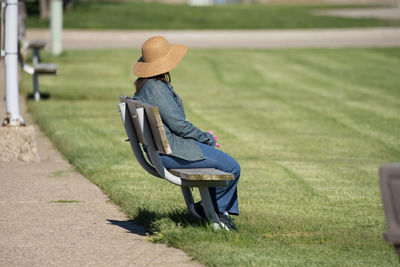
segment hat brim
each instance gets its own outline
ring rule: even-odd
[[[143,62],[141,58],[137,61],[133,68],[133,74],[141,78],[146,78],[154,76],[171,71],[172,69],[176,67],[183,58],[186,53],[188,48],[184,45],[180,45],[174,44],[176,45],[171,45],[171,48],[167,55],[161,59],[151,62]]]

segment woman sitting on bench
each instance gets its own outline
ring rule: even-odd
[[[201,131],[186,119],[183,104],[181,99],[173,89],[169,72],[178,65],[187,51],[187,47],[183,45],[171,45],[163,36],[157,36],[146,40],[142,46],[142,55],[136,63],[132,71],[138,78],[135,83],[136,91],[134,95],[134,99],[158,107],[172,152],[170,155],[160,155],[164,165],[168,169],[209,168],[214,168],[226,172],[231,173],[235,176],[235,180],[229,181],[227,186],[223,188],[210,188],[209,190],[216,211],[221,221],[232,229],[237,229],[230,215],[239,215],[237,192],[237,185],[240,174],[240,167],[236,160],[215,147],[217,145],[216,138],[212,133]],[[199,214],[204,214],[201,203],[196,203],[196,209]]]

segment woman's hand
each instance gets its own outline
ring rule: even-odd
[[[211,131],[208,131],[208,133],[209,133],[213,136],[216,141],[219,139],[216,135],[213,135],[215,134]],[[216,147],[219,148],[220,148],[220,144],[218,143],[216,143]]]

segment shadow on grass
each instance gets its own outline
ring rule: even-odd
[[[135,220],[128,220],[122,221],[107,219],[109,223],[120,227],[126,229],[128,233],[137,234],[142,236],[146,236],[147,230],[151,234],[160,231],[160,223],[166,220],[174,223],[174,224],[184,228],[188,227],[197,226],[201,227],[207,224],[195,219],[189,216],[188,211],[181,209],[175,209],[169,212],[160,212],[148,210],[147,208],[139,208],[137,216]]]
[[[40,92],[40,98],[41,100],[45,100],[50,99],[51,95],[50,93],[44,92]],[[34,99],[34,95],[33,93],[29,93],[27,96],[27,100],[32,100]]]
[[[196,226],[200,227],[206,225],[206,222],[202,222],[191,217],[186,209],[178,208],[168,212],[163,212],[159,211],[149,210],[146,208],[139,208],[137,218],[144,226],[148,230],[152,233],[159,231],[159,222],[165,221],[169,221],[183,228]]]

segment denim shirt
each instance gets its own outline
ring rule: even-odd
[[[182,100],[175,92],[170,84],[166,84],[159,80],[149,79],[142,87],[139,94],[134,94],[134,99],[147,103],[154,106],[158,107],[164,126],[167,137],[172,151],[171,155],[183,159],[190,161],[195,161],[204,159],[203,153],[197,144],[197,141],[211,146],[215,146],[216,142],[212,135],[207,132],[203,132],[196,127],[186,119],[185,113]]]

